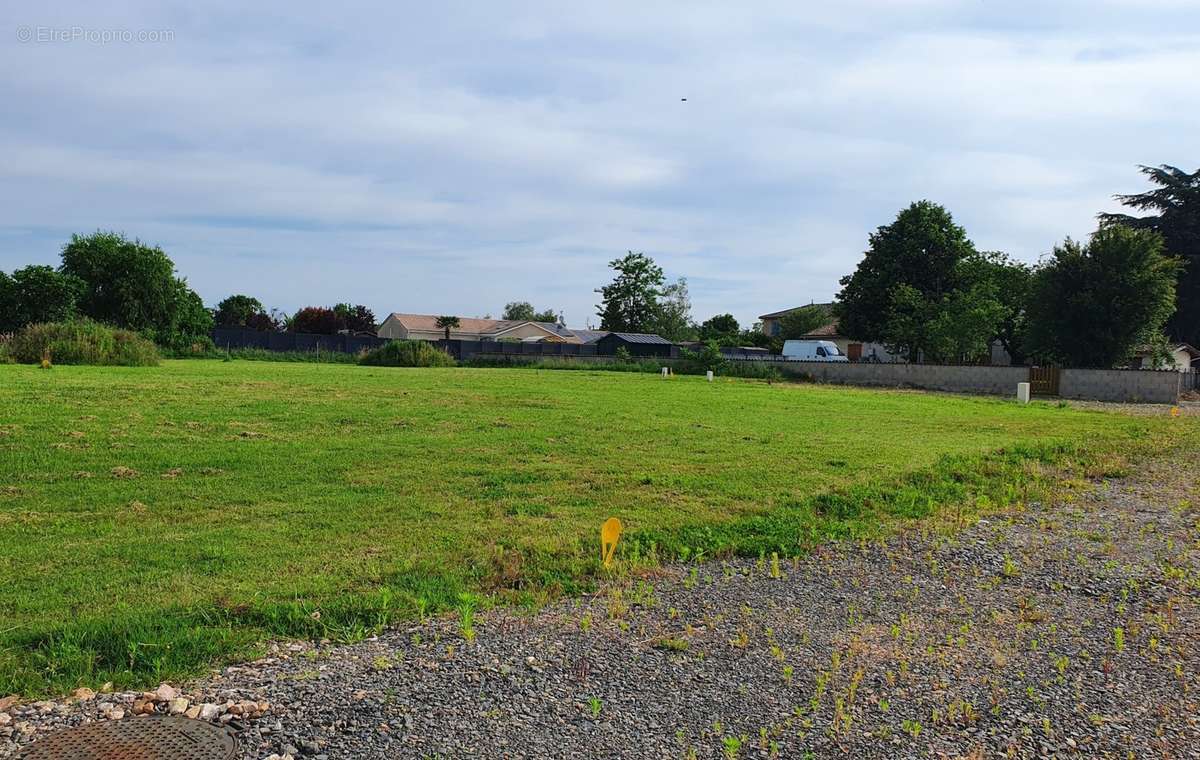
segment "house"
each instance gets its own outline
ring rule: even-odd
[[[619,349],[624,348],[632,357],[662,357],[667,358],[677,356],[678,349],[672,342],[660,336],[653,334],[610,332],[596,342],[598,355],[615,355]]]
[[[1186,343],[1172,345],[1170,352],[1172,357],[1170,362],[1165,365],[1155,366],[1152,357],[1152,352],[1149,346],[1139,347],[1131,364],[1131,368],[1140,369],[1174,369],[1180,371],[1188,371],[1195,365],[1200,357],[1200,350]]]
[[[826,313],[832,313],[832,303],[824,303],[818,304],[814,303],[806,306],[800,306],[758,316],[762,332],[769,336],[776,337],[782,335],[782,318],[788,314],[803,308],[816,307],[823,309]]]
[[[802,336],[805,340],[826,340],[835,343],[841,352],[852,361],[877,359],[882,362],[890,362],[900,360],[892,355],[882,344],[854,340],[845,335],[841,334],[839,321],[835,319],[824,325]]]
[[[450,330],[450,339],[465,340],[514,340],[526,342],[546,342],[585,343],[569,329],[554,323],[519,320],[502,320],[459,317],[459,326]],[[433,341],[445,338],[445,329],[437,326],[438,316],[400,313],[391,313],[378,329],[378,337],[393,339],[413,339]]]

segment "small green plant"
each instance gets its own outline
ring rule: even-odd
[[[460,633],[465,640],[469,642],[474,640],[476,633],[474,626],[475,618],[475,611],[476,599],[472,594],[459,594],[459,623]]]
[[[728,759],[733,760],[739,756],[743,743],[743,738],[731,736],[726,736],[722,741],[724,756]]]
[[[603,704],[601,699],[592,695],[588,701],[590,711],[592,719],[597,719],[601,713]]]
[[[1005,578],[1012,578],[1019,574],[1019,566],[1008,555],[1004,555],[1002,573]]]
[[[1125,633],[1122,627],[1115,627],[1113,630],[1113,636],[1114,646],[1117,652],[1123,651],[1125,647]]]
[[[922,730],[922,724],[918,721],[908,719],[904,719],[901,724],[902,729],[910,735],[914,740],[918,737]]]

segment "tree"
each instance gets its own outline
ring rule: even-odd
[[[598,314],[601,318],[601,329],[619,332],[646,333],[653,329],[659,316],[659,298],[663,295],[664,277],[663,270],[646,254],[629,251],[625,257],[609,262],[609,266],[617,273],[612,283],[595,290],[602,295],[602,304],[597,305]]]
[[[664,287],[657,302],[657,313],[648,332],[652,332],[674,342],[682,342],[694,340],[696,336],[696,328],[691,318],[691,302],[686,278],[679,278],[679,280]]]
[[[214,317],[215,323],[220,326],[241,327],[248,327],[253,320],[257,326],[262,323],[256,319],[257,315],[265,315],[265,310],[262,304],[258,299],[244,295],[232,295],[219,302],[215,310]],[[260,326],[253,329],[261,329]]]
[[[334,306],[333,310],[338,317],[341,323],[340,329],[356,333],[366,333],[374,335],[376,331],[376,319],[372,310],[363,305],[352,305],[348,303],[340,303]]]
[[[460,327],[460,321],[459,317],[451,315],[437,316],[435,324],[440,329],[444,329],[445,333],[445,340],[450,341],[451,329]]]
[[[329,335],[337,334],[342,327],[342,321],[331,308],[307,306],[301,309],[292,316],[289,330],[293,332]]]
[[[547,309],[538,313],[530,302],[523,301],[506,303],[501,319],[506,320],[544,322],[542,323],[559,323],[562,316],[553,309]]]
[[[1001,306],[1000,316],[992,340],[998,341],[1009,355],[1013,365],[1023,365],[1027,360],[1027,306],[1034,281],[1034,269],[1025,263],[1017,261],[1000,252],[986,252],[969,260],[965,277],[969,282],[989,281],[994,285],[991,295]]]
[[[831,322],[831,314],[820,306],[810,305],[789,311],[780,318],[780,337],[784,340],[792,340],[801,338],[805,335]]]
[[[1112,367],[1126,364],[1139,346],[1153,344],[1175,307],[1175,293],[1181,262],[1164,254],[1161,236],[1156,232],[1119,225],[1102,226],[1084,246],[1070,239],[1054,249],[1051,260],[1036,272],[1027,311],[1030,354],[1042,360],[1074,367]]]
[[[504,320],[529,321],[534,320],[535,310],[531,303],[524,301],[510,302],[505,305],[501,318]]]
[[[841,332],[857,340],[878,342],[903,347],[911,360],[915,360],[926,346],[918,344],[907,345],[892,331],[894,304],[911,300],[911,294],[897,289],[902,285],[912,289],[926,303],[938,303],[958,285],[959,262],[976,251],[963,228],[955,224],[948,210],[937,204],[922,199],[901,211],[893,223],[880,227],[870,236],[868,249],[854,273],[843,278],[834,311],[840,322]]]
[[[74,235],[62,251],[61,273],[79,278],[83,284],[78,304],[79,312],[95,320],[150,334],[162,345],[176,345],[205,337],[212,323],[211,315],[200,305],[198,310],[199,297],[187,285],[185,280],[176,276],[174,264],[161,248],[148,246],[135,239],[131,241],[117,233],[99,231],[89,236]]]
[[[715,341],[718,345],[725,346],[737,345],[741,326],[732,314],[726,313],[714,316],[699,325],[699,340],[704,341]]]
[[[0,272],[0,332],[12,332],[28,324],[67,321],[76,315],[76,304],[84,284],[77,278],[57,272],[53,267],[42,265],[31,265],[14,271],[10,277]]]
[[[1138,167],[1158,188],[1139,194],[1115,196],[1122,204],[1141,211],[1153,211],[1158,213],[1140,217],[1121,214],[1099,214],[1101,224],[1105,226],[1116,224],[1157,232],[1162,236],[1166,253],[1183,261],[1185,268],[1179,278],[1176,309],[1165,325],[1166,333],[1176,341],[1200,346],[1200,169],[1190,174],[1170,165],[1156,167],[1144,166]]]

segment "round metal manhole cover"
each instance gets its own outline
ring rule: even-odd
[[[123,720],[97,722],[63,730],[47,736],[24,747],[18,755],[21,760],[232,760],[237,750],[237,741],[228,729],[203,721],[179,717],[135,717]]]

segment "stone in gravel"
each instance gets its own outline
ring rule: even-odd
[[[167,684],[161,684],[154,693],[154,697],[155,701],[164,702],[169,702],[179,696],[177,690]]]
[[[0,713],[0,726],[8,726],[12,721],[11,716],[6,713]]]
[[[193,705],[187,709],[184,713],[184,717],[191,719],[199,719],[200,709],[201,709],[199,705]]]
[[[152,701],[144,699],[140,699],[134,702],[132,709],[134,715],[152,714],[155,710],[154,704]]]
[[[306,740],[301,743],[301,753],[308,755],[317,755],[320,751],[320,747],[317,742],[310,740]]]
[[[179,715],[185,713],[189,706],[189,700],[181,697],[177,697],[169,701],[168,711],[172,715]]]
[[[85,687],[80,687],[73,692],[73,697],[80,701],[87,701],[91,700],[95,697],[96,692],[89,688]]]
[[[17,697],[14,695],[0,698],[0,712],[7,711],[9,707],[15,705],[17,701]]]
[[[210,703],[205,703],[200,706],[199,719],[207,721],[210,721],[218,717],[221,713],[221,709],[218,705]]]

